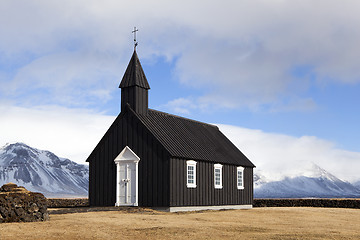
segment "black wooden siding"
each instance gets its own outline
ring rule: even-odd
[[[244,190],[237,189],[237,177],[236,172],[238,166],[223,164],[222,172],[223,188],[221,189],[215,189],[214,184],[214,162],[197,161],[196,170],[196,180],[197,188],[187,188],[186,183],[186,159],[171,158],[170,163],[170,207],[185,206],[201,206],[224,205],[253,205],[253,168],[249,167],[244,168]]]
[[[129,87],[122,89],[121,94],[121,111],[124,112],[125,110],[126,104],[129,104],[133,110],[137,113],[141,114],[145,114],[147,112],[148,108],[148,90],[145,89],[137,86],[132,86],[134,87]]]
[[[114,160],[118,154],[122,151],[125,146],[129,146],[140,158],[139,167],[139,206],[169,206],[169,155],[158,142],[139,121],[135,116],[128,112],[117,118],[89,158],[90,173],[89,180],[89,200],[91,206],[113,206],[116,201],[116,167]]]

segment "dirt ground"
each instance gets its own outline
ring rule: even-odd
[[[150,210],[146,210],[134,212],[128,211],[106,211],[60,214],[51,214],[49,222],[25,223],[6,223],[0,224],[0,239],[122,239],[250,239],[360,239],[360,209],[320,208],[256,208],[249,210],[236,210],[175,213],[167,213]]]

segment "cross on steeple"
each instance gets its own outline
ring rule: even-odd
[[[134,30],[131,32],[134,33],[134,49],[135,51],[138,44],[138,42],[136,40],[136,32],[139,30],[135,28],[137,27],[134,27]]]

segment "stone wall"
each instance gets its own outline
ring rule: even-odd
[[[48,207],[51,208],[61,208],[80,207],[89,207],[89,202],[87,198],[76,198],[72,199],[58,198],[48,198],[47,201]]]
[[[27,190],[23,187],[18,186],[12,183],[4,184],[0,189],[0,223],[7,222],[27,222],[44,221],[49,220],[49,214],[47,208],[47,203],[46,199],[43,194],[31,192]]]
[[[359,209],[360,207],[360,199],[254,199],[254,203],[253,206],[256,207],[317,207],[338,208],[355,208]]]

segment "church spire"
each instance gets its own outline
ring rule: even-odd
[[[148,109],[148,90],[150,87],[147,80],[139,59],[135,49],[130,61],[120,84],[119,88],[121,88],[121,111],[124,111],[126,104],[129,104],[134,111],[140,114],[146,114]]]
[[[135,49],[134,52],[126,70],[121,82],[119,88],[123,88],[135,86],[138,86],[145,89],[150,89],[150,87],[148,83],[144,72],[137,54]]]

